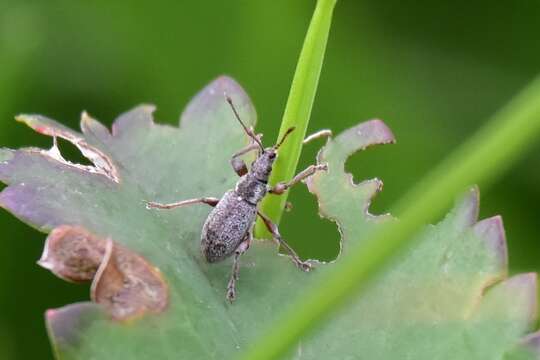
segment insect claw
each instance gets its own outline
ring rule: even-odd
[[[236,298],[235,280],[233,279],[231,279],[228,284],[226,297],[229,302],[232,303]]]
[[[303,261],[298,258],[294,258],[293,256],[293,261],[298,268],[303,271],[308,272],[315,268],[313,266],[310,262],[306,261]]]
[[[300,269],[306,272],[308,272],[312,270],[313,268],[312,264],[308,262],[301,262],[298,264]]]
[[[328,171],[328,164],[326,163],[321,164],[315,165],[315,166],[317,170]]]

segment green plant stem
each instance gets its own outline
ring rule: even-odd
[[[434,221],[447,209],[458,194],[474,183],[485,185],[491,182],[505,170],[531,145],[537,140],[540,132],[540,76],[516,97],[478,132],[452,154],[396,204],[393,212],[398,215],[399,221],[393,222],[374,231],[362,245],[355,248],[317,281],[312,288],[305,292],[279,317],[269,333],[260,338],[246,353],[243,359],[273,359],[283,354],[304,335],[315,328],[330,314],[345,304],[347,300],[365,290],[369,280],[381,271],[390,259],[414,239],[413,235],[425,224]]]
[[[296,128],[280,149],[278,158],[274,166],[270,180],[270,184],[275,184],[280,181],[289,181],[295,174],[302,148],[302,142],[305,136],[309,121],[322,67],[333,11],[337,0],[318,0],[303,46],[298,62],[281,125],[278,138],[279,140],[290,127]],[[280,196],[267,196],[261,205],[261,211],[272,219],[275,223],[279,223],[287,198],[287,193]],[[269,235],[260,219],[256,227],[256,233],[258,237],[265,237]]]

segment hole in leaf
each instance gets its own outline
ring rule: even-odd
[[[399,174],[407,172],[401,169],[411,165],[403,162],[397,161],[396,156],[399,143],[391,146],[376,146],[356,153],[349,157],[345,164],[345,172],[353,174],[354,183],[357,184],[363,181],[375,178],[381,179],[384,185],[383,190],[375,196],[369,209],[370,213],[376,215],[388,213],[392,204],[403,195],[403,191],[407,189],[409,185],[402,185],[413,181]]]
[[[292,205],[291,211],[284,213],[280,227],[280,230],[283,235],[285,240],[296,250],[302,259],[315,259],[327,262],[335,260],[339,253],[340,246],[339,244],[341,236],[338,230],[337,224],[325,218],[321,218],[318,213],[318,207],[317,198],[312,194],[310,194],[306,186],[302,185],[297,185],[291,192],[289,199]]]
[[[68,161],[73,163],[82,165],[93,166],[93,163],[83,156],[80,150],[74,145],[68,141],[57,137],[57,144],[62,157]]]

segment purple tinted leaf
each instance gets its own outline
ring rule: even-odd
[[[58,358],[63,358],[60,354],[71,351],[80,345],[80,341],[84,341],[88,327],[97,319],[104,318],[104,314],[100,306],[89,302],[82,302],[65,306],[61,308],[47,310],[45,317],[47,328],[53,347]]]
[[[235,122],[232,112],[225,100],[225,95],[230,96],[242,120],[248,125],[254,126],[256,121],[256,114],[255,109],[248,95],[235,80],[227,76],[221,76],[208,85],[193,98],[182,114],[180,122],[182,126],[188,126],[193,122],[201,122],[205,123],[214,121],[216,113],[224,112],[229,114],[231,126],[237,126],[232,122]]]
[[[87,112],[83,112],[81,116],[81,129],[85,137],[92,143],[100,142],[105,144],[111,141],[111,134],[107,128],[102,124],[98,121],[92,118]]]
[[[37,132],[44,135],[62,137],[68,139],[72,139],[73,141],[82,140],[81,135],[77,132],[71,129],[56,121],[41,115],[33,114],[22,114],[18,116],[17,115],[16,120],[25,124],[33,129]]]
[[[522,339],[518,345],[511,351],[507,357],[508,360],[536,360],[540,359],[540,331],[530,334]]]
[[[478,186],[473,186],[475,187],[470,188],[466,194],[464,194],[462,199],[454,209],[452,212],[455,214],[455,221],[454,226],[458,229],[464,229],[468,227],[472,226],[478,221],[479,207],[480,198]]]
[[[488,349],[493,352],[491,358],[501,357],[504,353],[513,348],[520,342],[520,338],[535,325],[537,314],[537,278],[535,273],[528,273],[514,276],[488,289],[478,308],[470,320],[469,329],[470,333],[474,330],[482,335],[476,337],[475,347],[479,349]],[[496,338],[497,342],[492,341]]]
[[[119,116],[114,122],[112,126],[112,135],[116,137],[130,136],[132,132],[148,131],[154,124],[152,113],[155,111],[155,106],[151,105],[141,105]]]
[[[521,327],[523,332],[532,329],[538,318],[537,306],[538,302],[537,296],[538,292],[537,287],[537,273],[527,273],[513,276],[497,285],[491,290],[495,293],[504,292],[508,302],[513,305],[506,314],[509,319],[513,320],[517,319],[522,322]]]
[[[48,151],[42,150],[27,149],[17,151],[11,160],[0,164],[0,179],[10,185],[0,193],[0,205],[11,212],[22,220],[44,231],[48,231],[57,226],[64,224],[80,224],[89,222],[88,213],[84,209],[90,207],[95,211],[100,209],[97,205],[99,194],[110,191],[116,187],[115,183],[105,176],[89,171],[85,168],[66,163],[50,155]],[[61,182],[55,180],[59,173],[63,175]],[[41,174],[37,178],[35,174]],[[107,211],[103,207],[101,211]]]
[[[508,265],[508,258],[506,240],[504,228],[501,216],[495,216],[490,218],[482,220],[475,224],[473,228],[476,235],[481,239],[486,242],[488,250],[492,252],[497,261],[502,272],[506,272]]]

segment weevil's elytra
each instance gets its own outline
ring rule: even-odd
[[[282,182],[273,187],[268,186],[268,182],[278,150],[281,145],[294,128],[289,128],[279,142],[272,147],[264,148],[261,141],[262,134],[256,135],[252,129],[246,127],[240,118],[232,100],[225,94],[226,100],[230,105],[234,115],[252,141],[249,145],[232,155],[231,164],[234,170],[240,177],[234,189],[227,191],[221,199],[206,197],[186,200],[169,204],[163,204],[152,202],[147,203],[147,208],[170,209],[197,203],[204,203],[214,207],[208,216],[203,226],[201,236],[201,251],[206,260],[210,263],[218,262],[234,254],[233,266],[227,290],[227,299],[233,301],[236,296],[236,282],[239,277],[239,258],[249,248],[252,238],[253,228],[257,215],[261,218],[277,243],[285,248],[294,264],[302,270],[307,271],[311,270],[311,264],[301,260],[296,253],[282,238],[276,225],[268,218],[258,211],[258,205],[268,193],[279,195],[283,194],[287,189],[320,170],[327,170],[327,165],[312,165],[298,174],[288,182]],[[252,151],[257,151],[257,157],[251,165],[249,172],[245,163],[240,156]],[[304,143],[320,137],[331,136],[330,130],[322,130],[306,138]]]
[[[247,234],[249,233],[257,215],[257,208],[250,203],[241,199],[234,190],[229,190],[222,198],[213,210],[209,214],[203,226],[201,238],[201,250],[206,259],[210,262],[217,262],[231,255],[242,241],[246,239]]]

